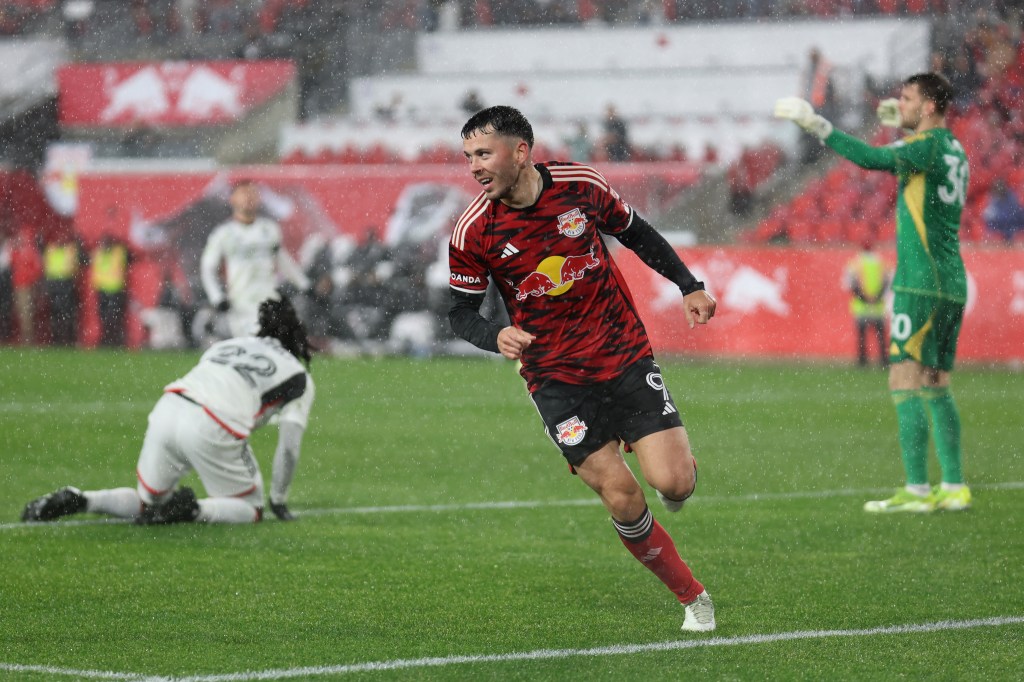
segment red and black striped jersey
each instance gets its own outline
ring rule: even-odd
[[[543,179],[542,193],[534,205],[519,210],[478,195],[458,221],[449,244],[450,286],[461,293],[480,294],[486,290],[490,275],[503,297],[512,323],[537,337],[522,355],[522,373],[531,391],[547,380],[583,384],[614,378],[635,361],[652,353],[647,334],[634,306],[630,293],[600,234],[617,235],[629,227],[633,217],[632,209],[622,201],[599,172],[587,166],[573,163],[551,162],[536,165]]]

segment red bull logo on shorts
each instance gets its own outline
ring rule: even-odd
[[[576,416],[556,425],[556,434],[558,442],[565,445],[575,445],[580,443],[583,439],[587,430],[587,425]]]
[[[543,260],[532,273],[516,286],[516,300],[522,301],[531,296],[549,295],[554,296],[562,294],[570,289],[573,282],[583,278],[585,272],[598,266],[600,262],[592,250],[585,254],[565,257],[559,256],[552,256]]]
[[[575,237],[579,236],[584,232],[587,221],[585,216],[579,208],[576,208],[557,216],[558,228],[559,233],[568,237]]]

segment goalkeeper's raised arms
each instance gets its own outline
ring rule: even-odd
[[[816,113],[810,103],[800,97],[787,97],[776,100],[774,114],[776,118],[791,120],[807,132],[817,137],[821,140],[825,140],[833,131],[833,125],[826,119]]]
[[[880,101],[876,109],[877,118],[882,126],[896,128],[901,126],[901,115],[899,109],[899,101],[895,98],[890,98]]]

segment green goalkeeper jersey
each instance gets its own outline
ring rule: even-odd
[[[842,156],[863,168],[888,171],[897,175],[899,186],[896,216],[897,265],[892,290],[942,298],[961,303],[966,301],[966,276],[959,243],[960,217],[965,204],[969,172],[965,151],[959,142],[947,128],[934,128],[907,137],[889,146],[875,147],[836,129],[826,140],[826,144]]]

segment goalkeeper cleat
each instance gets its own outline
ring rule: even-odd
[[[940,486],[936,486],[933,491],[932,496],[935,502],[935,509],[945,511],[962,511],[971,508],[972,498],[971,493],[968,487],[965,485],[956,490],[945,490]]]
[[[22,513],[22,521],[30,522],[43,521],[51,521],[61,517],[85,511],[87,502],[85,498],[79,489],[68,486],[33,500],[26,505]]]
[[[194,492],[191,488],[183,487],[174,492],[163,505],[144,505],[142,513],[136,519],[136,523],[140,525],[162,525],[195,521],[199,514],[200,508]]]
[[[933,495],[920,496],[901,488],[894,496],[885,500],[871,501],[864,504],[864,511],[874,513],[892,513],[899,512],[922,513],[932,512],[935,508],[935,500]]]
[[[685,605],[685,618],[680,630],[692,632],[709,632],[714,630],[716,626],[714,605],[708,593],[704,589],[695,601]]]
[[[282,521],[292,521],[296,520],[295,515],[290,512],[286,503],[278,503],[270,502],[269,506],[276,518]]]

